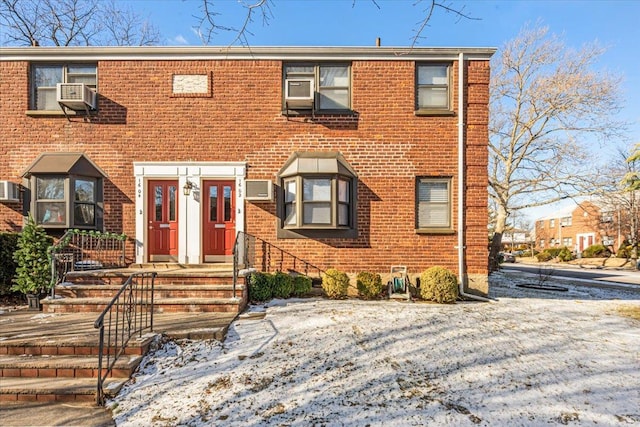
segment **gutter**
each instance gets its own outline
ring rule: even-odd
[[[464,231],[464,206],[465,184],[464,133],[465,127],[464,118],[464,64],[465,54],[461,51],[458,55],[458,115],[459,119],[458,124],[458,228],[457,232],[458,238],[458,268],[460,281],[459,284],[459,295],[474,300],[486,302],[492,301],[487,298],[475,295],[469,294],[465,292],[465,284],[468,280],[465,265],[465,252],[466,248],[464,244],[465,240]]]

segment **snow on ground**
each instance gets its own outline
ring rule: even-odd
[[[563,283],[566,293],[518,288],[515,284],[543,282],[543,277],[499,273],[491,277],[493,303],[462,302],[452,305],[379,301],[304,299],[275,301],[250,311],[265,311],[264,318],[241,318],[231,325],[226,342],[204,341],[164,342],[144,360],[139,371],[110,404],[117,426],[265,426],[349,426],[496,425],[500,426],[575,425],[640,425],[640,322],[620,315],[616,309],[625,306],[640,307],[640,289],[606,290]]]

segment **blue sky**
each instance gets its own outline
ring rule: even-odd
[[[626,139],[612,142],[598,150],[597,157],[602,160],[614,152],[613,145],[629,147],[640,142],[640,61],[638,57],[640,38],[640,0],[577,1],[529,0],[452,0],[448,3],[455,8],[464,7],[464,12],[477,19],[462,19],[452,14],[437,9],[418,46],[500,47],[507,41],[515,37],[525,24],[538,22],[549,27],[551,32],[562,36],[568,46],[578,48],[585,43],[596,41],[609,48],[598,66],[622,75],[624,80],[622,88],[625,95],[625,108],[620,118],[633,123]],[[271,0],[272,16],[265,27],[259,17],[251,24],[249,42],[253,46],[293,45],[308,46],[373,46],[379,36],[383,46],[408,46],[429,1],[405,0],[329,0]],[[120,0],[128,4],[158,27],[163,37],[162,45],[202,45],[194,30],[198,23],[193,16],[199,13],[200,0]],[[238,0],[214,0],[220,25],[240,27],[245,16]],[[212,45],[227,45],[233,41],[234,33],[219,32]],[[557,207],[528,210],[527,215],[532,218],[545,215]],[[254,0],[243,0],[250,4]]]

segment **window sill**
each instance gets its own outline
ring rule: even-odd
[[[414,112],[415,116],[421,117],[436,116],[455,116],[455,112],[451,110],[435,109],[419,109]]]
[[[418,228],[420,229],[415,229],[416,234],[428,234],[447,235],[451,235],[455,234],[455,230],[448,228]]]
[[[27,116],[35,117],[48,116],[56,116],[65,117],[64,111],[60,110],[27,110],[26,113]],[[66,115],[72,116],[78,114],[74,111],[69,111]]]
[[[300,109],[283,109],[280,113],[284,116],[328,116],[332,115],[345,116],[357,116],[356,112],[352,110],[322,110]]]

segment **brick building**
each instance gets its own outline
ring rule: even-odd
[[[494,48],[389,48],[253,47],[249,48],[177,47],[35,47],[0,49],[0,175],[5,191],[0,207],[0,230],[19,230],[28,211],[52,234],[68,228],[87,228],[126,233],[134,244],[130,260],[140,263],[156,261],[199,264],[229,259],[237,232],[252,234],[324,269],[334,267],[350,273],[366,271],[388,272],[391,265],[402,264],[415,274],[433,265],[443,265],[457,273],[472,293],[487,294],[487,167],[489,63]]]
[[[581,254],[589,245],[600,244],[609,247],[612,253],[616,252],[626,234],[622,228],[619,215],[612,210],[604,209],[597,204],[590,201],[584,201],[576,205],[567,207],[537,220],[535,224],[536,247],[540,250],[551,247],[566,247]]]

